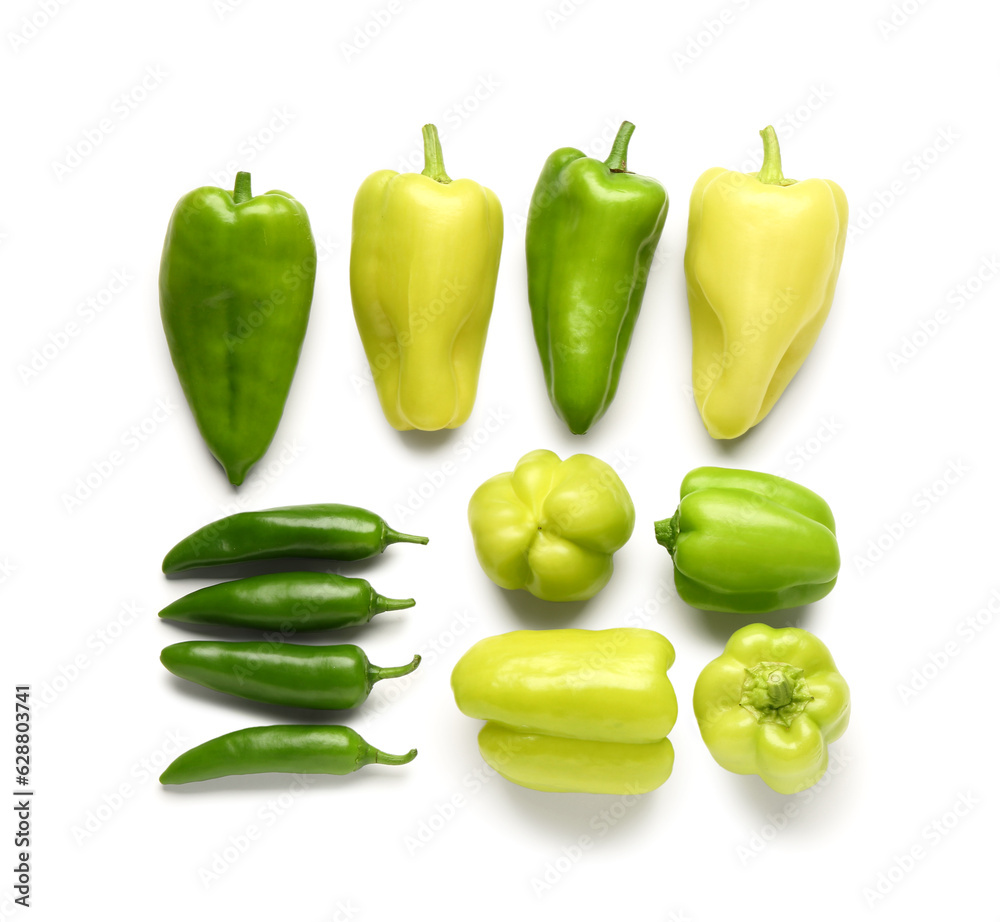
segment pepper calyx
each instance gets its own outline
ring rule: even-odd
[[[758,723],[777,723],[788,728],[812,700],[803,670],[786,663],[772,662],[761,662],[745,669],[746,674],[739,703],[754,716]]]

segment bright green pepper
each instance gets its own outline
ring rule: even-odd
[[[249,173],[239,172],[232,193],[216,187],[201,187],[180,198],[168,226],[160,264],[159,286],[161,317],[171,356],[183,390],[205,442],[233,484],[241,484],[252,466],[264,455],[278,427],[301,350],[309,316],[317,262],[315,246],[305,208],[287,193],[275,191],[252,197]]]
[[[626,167],[627,146],[635,125],[623,121],[607,161],[598,161],[573,148],[558,149],[546,160],[532,197],[526,228],[528,293],[535,337],[552,405],[574,434],[584,433],[605,414],[616,393],[621,372],[639,313],[653,257],[667,215],[668,197],[662,185],[652,178],[629,172]]]
[[[400,667],[379,667],[371,664],[362,650],[353,644],[319,646],[277,642],[188,641],[170,645],[161,652],[161,663],[173,674],[210,689],[251,700],[287,706],[320,709],[347,709],[357,707],[367,699],[376,681],[408,675],[420,664],[419,654],[408,664]]]
[[[673,559],[675,583],[679,597],[696,608],[737,613],[760,613],[807,604],[827,596],[836,583],[840,562],[833,515],[826,502],[812,491],[781,477],[750,471],[702,466],[690,472],[681,483],[681,501],[673,517],[655,523],[656,540],[667,549]]]
[[[161,618],[183,622],[297,632],[315,631],[359,625],[369,622],[375,614],[409,608],[415,604],[414,599],[390,599],[376,592],[368,581],[335,573],[299,572],[262,574],[206,586],[176,600],[158,613]]]
[[[666,737],[676,721],[677,703],[667,672],[674,660],[674,648],[664,636],[652,631],[630,627],[596,631],[573,629],[513,632],[480,640],[456,663],[451,681],[456,703],[464,715],[489,721],[478,736],[482,756],[500,775],[520,785],[542,791],[636,794],[655,789],[669,777],[673,763],[673,749]]]
[[[402,765],[413,760],[417,754],[416,748],[401,756],[388,754],[371,746],[352,729],[340,726],[294,725],[281,725],[247,728],[229,733],[192,748],[175,759],[160,776],[161,784],[183,784],[233,775],[278,772],[300,774],[324,774],[343,775],[356,771],[367,764]]]
[[[751,624],[733,633],[722,655],[707,665],[698,678],[694,692],[694,709],[703,739],[717,763],[733,773],[758,775],[774,790],[788,795],[811,787],[824,776],[828,762],[828,746],[845,732],[850,716],[849,687],[837,670],[829,650],[817,637],[799,628],[775,629],[763,624]]]
[[[627,542],[634,527],[634,507],[623,482],[608,464],[590,455],[577,454],[563,461],[552,451],[536,450],[520,458],[513,472],[498,474],[481,485],[470,499],[468,515],[478,560],[489,578],[504,589],[526,589],[539,598],[554,601],[590,599],[608,583],[613,571],[613,554]]]

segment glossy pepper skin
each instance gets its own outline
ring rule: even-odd
[[[347,561],[363,559],[382,553],[389,544],[398,543],[427,544],[428,538],[396,532],[379,516],[362,508],[339,504],[311,504],[237,513],[202,527],[175,545],[165,556],[162,567],[164,573],[174,573],[192,568],[284,557],[322,558]]]
[[[354,626],[369,622],[375,614],[409,608],[415,604],[414,599],[389,599],[376,592],[367,580],[328,573],[307,572],[265,574],[214,584],[195,591],[174,601],[159,612],[160,618],[190,623],[298,632],[316,631]]]
[[[659,633],[642,629],[619,628],[599,631],[573,629],[513,632],[480,640],[456,663],[451,681],[456,703],[464,715],[489,721],[479,735],[480,754],[498,773],[519,785],[545,791],[636,794],[655,789],[669,777],[673,763],[673,749],[667,737],[677,717],[676,697],[666,673],[675,658],[671,643]]]
[[[751,471],[703,466],[692,471],[682,480],[680,503],[673,517],[655,523],[656,540],[667,549],[673,559],[676,590],[684,601],[699,609],[741,613],[761,613],[807,604],[827,596],[836,583],[840,562],[833,515],[827,503],[814,492],[782,477]]]
[[[603,163],[574,148],[560,148],[546,160],[532,197],[526,228],[528,290],[534,333],[552,406],[574,434],[583,434],[605,414],[617,391],[621,371],[639,313],[653,256],[667,216],[668,196],[662,185],[653,179],[626,170],[627,146],[635,125],[623,121],[608,158]]]
[[[759,775],[773,790],[789,795],[813,786],[825,773],[828,762],[828,746],[845,732],[850,716],[849,686],[837,670],[829,650],[817,637],[799,628],[775,629],[763,624],[750,624],[732,635],[721,656],[709,663],[699,676],[694,689],[694,709],[702,736],[716,762],[733,773]]]
[[[242,483],[249,470],[264,454],[277,430],[299,357],[310,312],[317,261],[314,240],[305,208],[285,192],[273,191],[252,197],[249,173],[238,172],[233,192],[214,187],[197,188],[180,199],[168,225],[160,266],[159,285],[161,317],[173,363],[203,439],[234,485]]]
[[[234,775],[273,772],[344,775],[356,771],[367,764],[401,765],[412,761],[417,755],[416,748],[401,756],[387,754],[371,746],[352,729],[340,726],[279,725],[241,729],[214,739],[188,750],[172,762],[160,776],[161,784],[183,784]]]
[[[351,294],[356,321],[385,418],[396,430],[457,428],[468,419],[474,403],[497,279],[503,233],[502,206],[492,191],[467,178],[452,181],[445,171],[436,127],[427,124],[423,130],[426,164],[423,173],[374,172],[362,183],[354,203],[350,268]]]
[[[843,190],[833,181],[816,179],[797,181],[783,177],[778,142],[772,126],[760,132],[764,142],[764,164],[758,173],[745,174],[714,167],[701,175],[692,192],[684,263],[693,342],[693,386],[696,403],[709,434],[716,439],[734,439],[761,421],[768,414],[812,349],[830,310],[844,252],[848,221],[848,205]]]
[[[351,644],[318,646],[275,642],[188,641],[167,646],[161,653],[161,663],[173,674],[210,689],[250,700],[286,706],[319,709],[350,709],[358,706],[366,700],[375,682],[388,678],[396,678],[413,672],[420,663],[419,654],[406,666],[385,668],[372,665],[361,648]]]
[[[525,589],[539,598],[554,602],[590,599],[607,584],[613,572],[613,554],[628,541],[634,526],[634,507],[623,482],[608,464],[590,455],[577,454],[563,461],[550,450],[534,450],[521,458],[513,471],[497,475],[484,482],[470,498],[468,517],[478,560],[490,580],[505,589]]]

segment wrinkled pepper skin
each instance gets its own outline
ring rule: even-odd
[[[468,517],[477,557],[487,577],[504,589],[525,589],[539,598],[551,601],[569,601],[590,599],[607,584],[613,572],[613,554],[628,541],[634,526],[634,507],[623,482],[608,464],[590,455],[577,454],[563,461],[552,451],[538,449],[520,458],[513,472],[496,475],[481,485],[470,499]]]
[[[627,145],[635,125],[624,121],[606,161],[601,162],[572,147],[557,150],[546,160],[532,197],[526,228],[528,293],[535,337],[552,406],[574,434],[584,434],[604,415],[616,393],[621,372],[639,313],[653,257],[667,216],[668,195],[659,181],[626,170]]]
[[[388,678],[396,678],[413,672],[421,662],[418,654],[408,665],[397,667],[379,667],[371,664],[362,649],[352,644],[328,645],[323,646],[275,642],[188,641],[170,645],[161,652],[161,663],[174,675],[210,689],[250,700],[285,706],[318,709],[348,709],[357,707],[367,699],[375,682]]]
[[[811,787],[823,777],[828,765],[828,745],[842,736],[850,717],[850,693],[846,682],[837,670],[829,650],[817,637],[799,628],[775,629],[763,624],[751,624],[733,634],[720,657],[708,664],[697,679],[694,692],[694,710],[704,742],[719,765],[736,774],[758,774],[767,785],[781,794],[793,794]]]
[[[159,779],[162,784],[184,784],[234,775],[276,772],[300,774],[346,775],[369,764],[402,765],[412,761],[417,755],[416,748],[401,756],[388,754],[370,745],[352,729],[340,726],[310,725],[279,725],[240,729],[211,740],[183,753],[168,766]]]
[[[682,480],[680,504],[673,517],[655,523],[656,540],[667,549],[673,559],[675,583],[679,597],[698,609],[739,613],[762,613],[806,604],[825,597],[835,586],[840,564],[833,514],[825,501],[811,490],[778,476],[736,469],[705,467],[694,469]]]
[[[770,126],[761,132],[766,156],[760,172],[747,174],[714,167],[701,175],[692,192],[684,263],[693,342],[693,389],[697,406],[709,434],[716,439],[736,439],[767,416],[812,349],[830,310],[844,252],[848,222],[848,205],[843,190],[833,181],[816,179],[797,181],[784,178],[775,130]]]
[[[368,623],[375,614],[414,607],[414,599],[390,599],[376,592],[367,580],[335,573],[299,572],[263,574],[209,585],[177,599],[159,612],[159,617],[175,621],[294,633],[342,628]]]
[[[666,672],[674,661],[674,648],[664,636],[652,631],[630,627],[596,631],[573,629],[513,632],[483,639],[464,654],[453,670],[451,682],[457,706],[465,715],[488,721],[479,735],[480,751],[486,762],[505,778],[525,787],[546,791],[630,794],[646,793],[664,783],[673,768],[673,749],[666,737],[675,723],[678,703]]]
[[[234,485],[242,483],[251,467],[264,455],[277,429],[297,365],[310,313],[317,261],[314,240],[305,208],[285,192],[273,191],[252,197],[249,173],[237,173],[234,192],[214,187],[201,187],[180,198],[168,226],[160,265],[159,288],[161,317],[173,364],[203,439]]]
[[[387,546],[396,543],[428,544],[428,538],[400,533],[389,527],[382,518],[369,510],[342,504],[309,504],[233,514],[202,527],[176,544],[166,555],[162,564],[163,572],[169,574],[194,568],[286,557],[302,557],[354,561],[383,553]]]
[[[351,294],[356,321],[385,418],[396,430],[457,428],[468,419],[474,403],[496,285],[503,234],[503,215],[495,193],[470,179],[451,180],[445,172],[436,128],[424,126],[426,166],[422,173],[373,172],[362,184],[354,202],[350,270]]]

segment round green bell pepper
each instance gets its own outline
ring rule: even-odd
[[[612,555],[626,543],[633,530],[635,514],[631,499],[621,479],[608,464],[590,455],[576,454],[563,461],[552,451],[538,449],[523,456],[513,471],[497,475],[482,484],[470,499],[468,515],[478,560],[488,577],[504,589],[525,589],[540,598],[554,602],[590,599],[608,583],[613,571]]]

